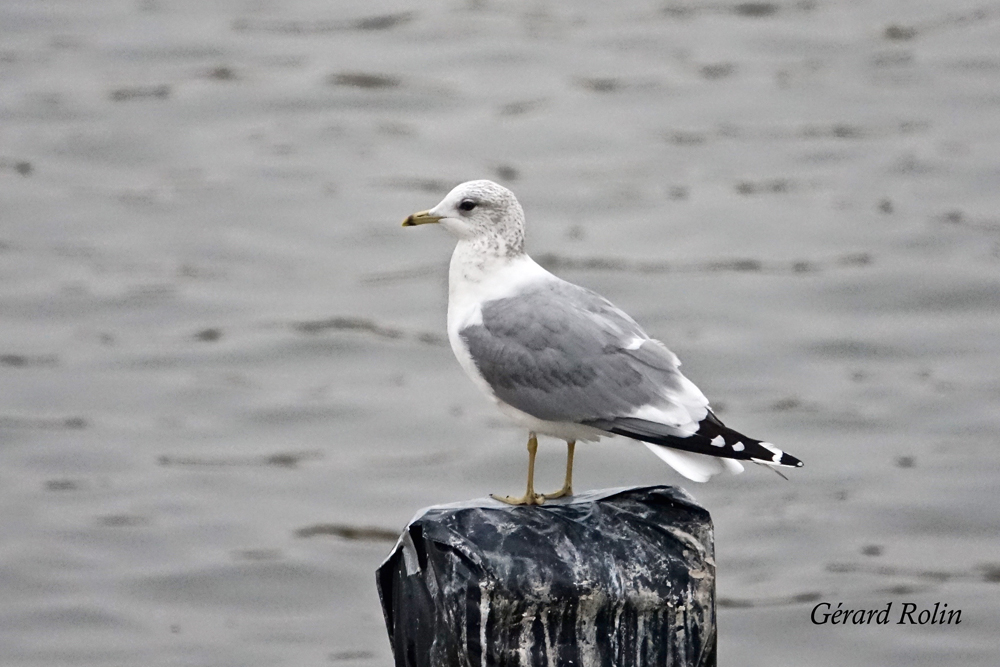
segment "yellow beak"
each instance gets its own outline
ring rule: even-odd
[[[423,224],[438,223],[442,218],[442,216],[433,215],[428,211],[422,211],[410,215],[403,221],[402,226],[405,227],[414,226]]]

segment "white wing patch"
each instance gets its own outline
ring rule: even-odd
[[[771,443],[765,442],[760,442],[760,445],[766,449],[772,452],[773,456],[772,461],[775,463],[779,463],[783,455],[783,452]]]
[[[635,337],[635,338],[623,347],[622,349],[629,350],[636,350],[640,348],[648,339],[639,337]]]
[[[693,420],[691,415],[685,407],[674,403],[661,406],[645,405],[632,412],[628,417],[663,425],[670,434],[680,437],[686,437],[696,432],[698,428],[698,422]]]

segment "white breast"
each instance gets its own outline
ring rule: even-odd
[[[461,366],[477,386],[493,400],[497,400],[488,384],[479,373],[459,332],[466,327],[482,323],[481,305],[485,302],[509,296],[531,282],[558,279],[524,254],[515,258],[499,257],[483,257],[470,242],[460,241],[452,257],[449,276],[448,335],[453,351]]]
[[[524,254],[515,258],[490,258],[486,261],[464,242],[459,242],[451,261],[449,280],[448,335],[452,349],[461,366],[479,389],[491,399],[509,419],[531,431],[568,440],[597,440],[602,433],[595,429],[576,424],[552,422],[538,419],[500,400],[479,372],[459,332],[466,327],[482,323],[482,304],[488,301],[509,297],[532,283],[560,280]]]

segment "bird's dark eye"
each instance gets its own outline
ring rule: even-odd
[[[463,211],[469,211],[473,210],[476,206],[476,202],[470,199],[464,199],[459,203],[459,208]]]

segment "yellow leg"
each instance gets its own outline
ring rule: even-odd
[[[575,448],[575,441],[567,441],[567,458],[566,473],[563,488],[556,492],[551,494],[543,494],[544,499],[553,499],[572,495],[572,473]]]
[[[538,445],[535,432],[530,432],[527,445],[529,456],[527,484],[526,492],[524,496],[519,498],[508,496],[501,496],[490,494],[495,499],[513,505],[536,505],[541,504],[545,501],[545,496],[535,493],[533,487],[534,464]]]

